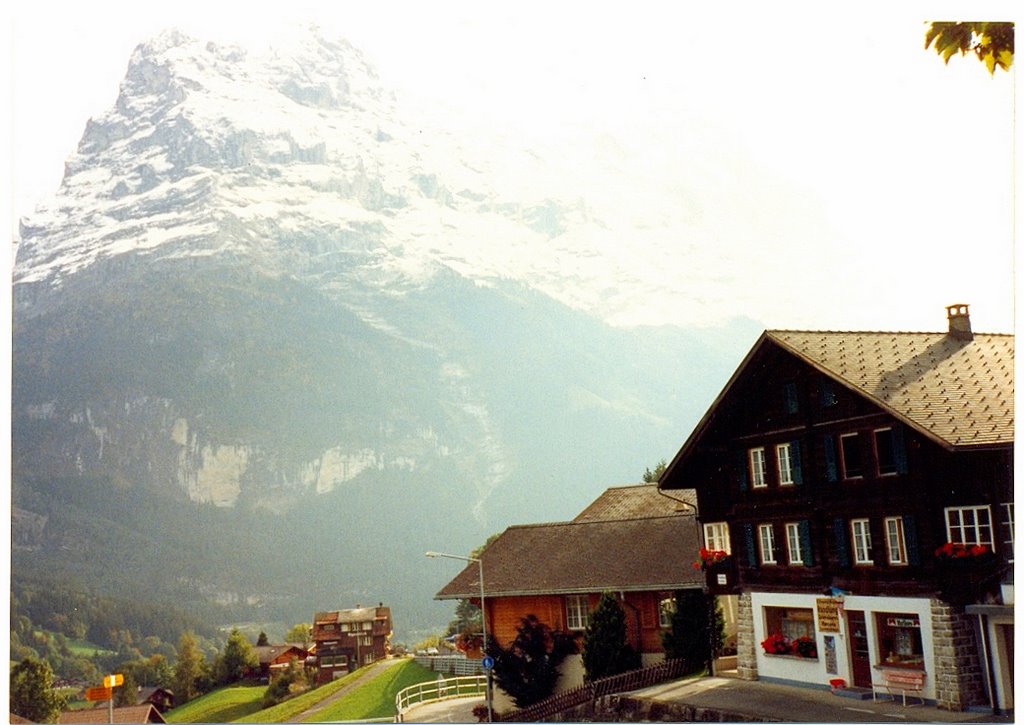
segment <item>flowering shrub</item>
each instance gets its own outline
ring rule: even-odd
[[[948,542],[934,551],[937,559],[963,559],[981,557],[991,553],[989,546],[977,544],[970,545],[951,542]]]
[[[722,550],[713,550],[701,547],[699,551],[699,559],[693,563],[694,570],[706,570],[708,566],[720,563],[726,560],[729,556],[727,552]]]

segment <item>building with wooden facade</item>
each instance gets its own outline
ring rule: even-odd
[[[644,666],[665,658],[660,636],[669,626],[675,590],[703,588],[703,575],[688,563],[680,565],[680,557],[694,558],[700,545],[691,492],[682,498],[692,505],[681,504],[669,496],[660,495],[655,484],[610,488],[572,521],[510,526],[482,552],[486,619],[489,636],[506,648],[515,638],[523,617],[532,614],[549,627],[581,636],[603,591],[615,592],[626,616],[628,642],[640,653]],[[471,562],[435,596],[442,600],[467,599],[480,606],[479,566]],[[576,686],[584,681],[581,655],[571,655],[563,665],[558,691]]]
[[[390,609],[382,604],[377,606],[315,613],[312,630],[318,683],[323,684],[365,665],[387,657],[390,653],[390,641],[392,634],[392,621]]]
[[[765,331],[660,478],[660,489],[696,488],[704,547],[722,552],[706,572],[711,591],[739,595],[738,651],[740,676],[823,687],[838,686],[872,692],[896,681],[912,694],[952,710],[972,708],[1012,710],[1014,336],[973,333],[966,305],[948,307],[946,333]]]

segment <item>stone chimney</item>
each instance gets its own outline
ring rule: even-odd
[[[949,336],[955,339],[966,341],[970,341],[974,338],[970,323],[969,308],[968,304],[956,304],[947,306],[948,332]]]

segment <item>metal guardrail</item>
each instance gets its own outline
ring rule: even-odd
[[[428,669],[450,675],[471,675],[483,673],[482,659],[469,659],[464,656],[436,655],[434,656],[417,656],[413,658],[416,663]]]
[[[397,693],[395,702],[396,710],[395,722],[404,722],[404,715],[412,706],[427,702],[439,701],[456,698],[482,696],[486,694],[486,675],[474,675],[449,678],[442,678],[410,686]]]

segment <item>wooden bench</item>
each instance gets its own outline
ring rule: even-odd
[[[883,667],[879,668],[882,678],[882,683],[872,682],[873,699],[877,699],[878,690],[883,690],[895,699],[895,693],[901,693],[903,705],[907,706],[907,694],[920,699],[923,705],[924,699],[922,695],[926,673],[922,670],[899,669]]]

